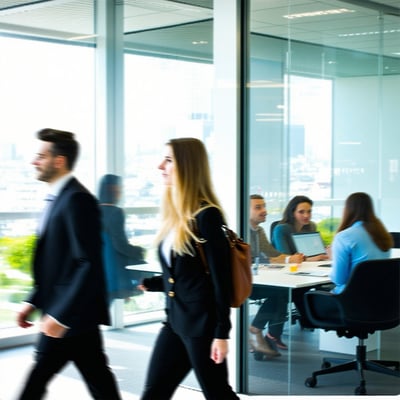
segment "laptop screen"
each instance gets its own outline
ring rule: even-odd
[[[297,252],[302,253],[307,257],[323,254],[327,254],[326,253],[325,247],[319,232],[315,232],[311,233],[292,234],[292,236]]]

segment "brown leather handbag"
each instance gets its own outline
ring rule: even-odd
[[[225,225],[223,225],[222,228],[229,243],[230,253],[231,275],[232,286],[231,301],[231,307],[235,308],[239,307],[244,303],[251,293],[252,289],[252,273],[251,266],[252,262],[250,245],[242,240],[236,233]],[[209,269],[201,242],[196,242],[196,246],[207,273],[209,273]]]

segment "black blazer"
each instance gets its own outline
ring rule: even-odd
[[[73,177],[66,185],[54,201],[49,216],[45,229],[37,241],[33,262],[34,287],[26,301],[70,328],[66,335],[74,335],[84,331],[91,330],[101,324],[110,324],[106,295],[104,274],[103,270],[100,213],[96,199]]]
[[[167,319],[173,330],[179,334],[191,337],[197,337],[206,336],[225,339],[229,337],[229,332],[231,327],[230,318],[230,307],[231,281],[228,242],[221,227],[223,223],[222,215],[216,207],[210,207],[202,211],[196,216],[197,226],[201,237],[207,241],[203,246],[208,263],[210,273],[206,273],[206,270],[197,251],[195,256],[186,255],[174,257],[173,265],[169,267],[159,248],[159,256],[163,272],[161,276],[145,279],[142,283],[151,291],[164,291],[166,295],[166,305]]]

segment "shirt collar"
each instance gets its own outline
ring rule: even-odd
[[[353,226],[358,226],[363,225],[363,221],[359,220],[355,222],[354,221]]]
[[[251,231],[256,232],[260,230],[260,226],[258,224],[256,228],[253,228],[251,224],[249,224],[250,230]]]
[[[72,173],[67,173],[61,177],[57,180],[53,182],[49,185],[49,194],[50,194],[56,197],[59,195],[65,186],[73,177]]]

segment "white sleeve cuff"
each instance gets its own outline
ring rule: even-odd
[[[70,329],[70,327],[64,324],[63,324],[55,318],[52,316],[48,314],[47,313],[48,317],[57,322],[57,324],[58,324],[63,327],[67,329]]]

